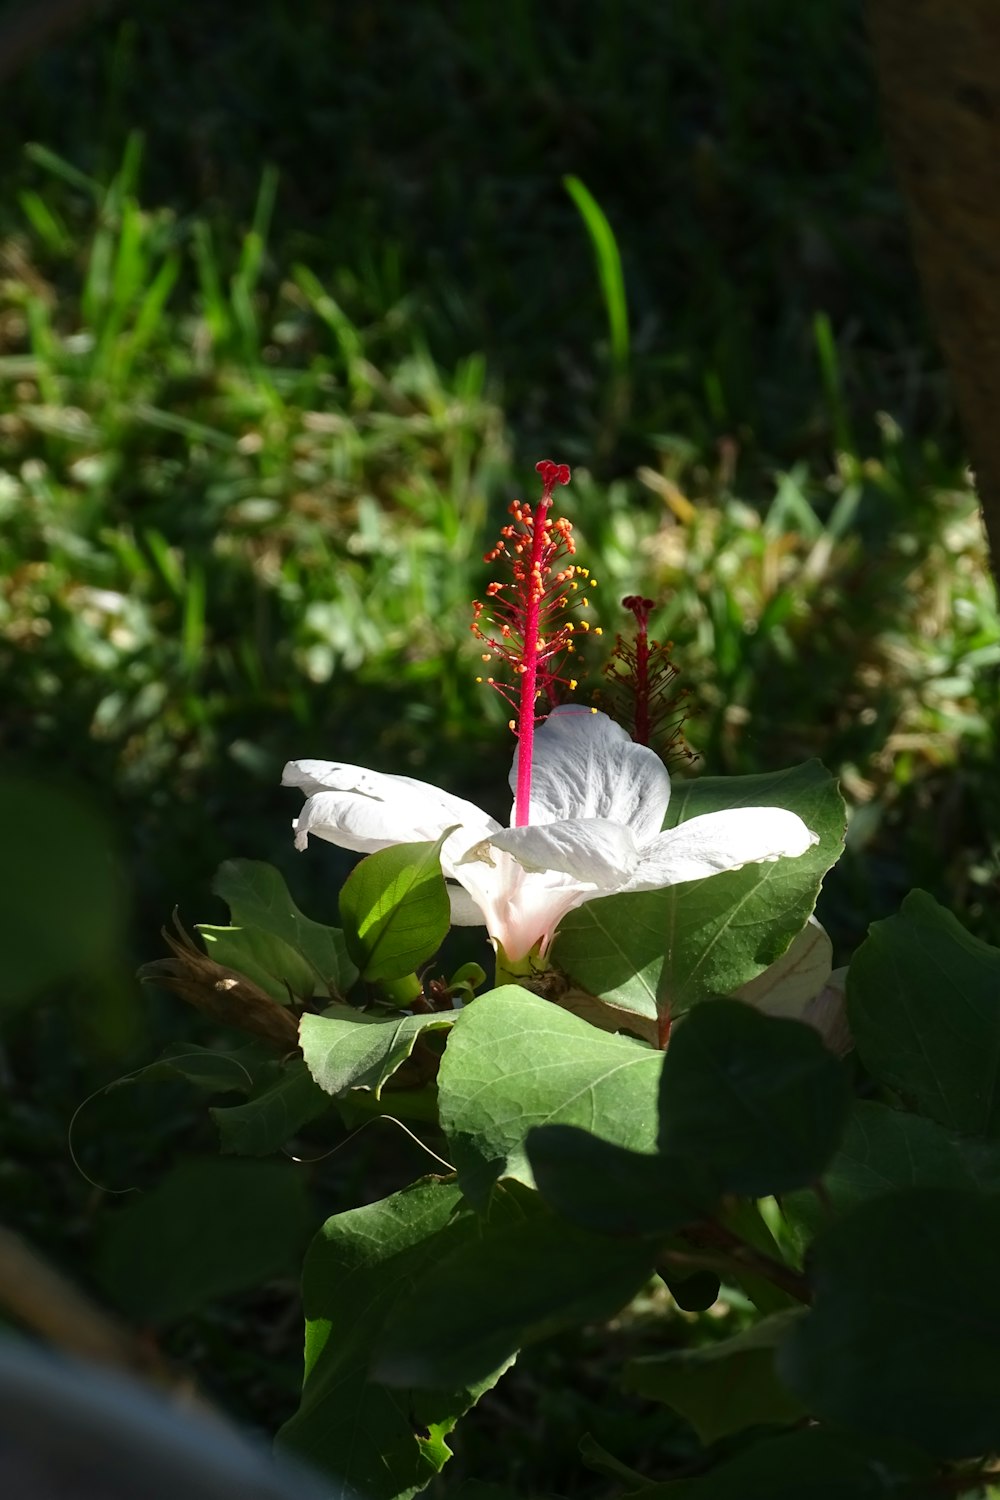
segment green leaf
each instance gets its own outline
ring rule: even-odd
[[[932,1120],[870,1100],[856,1100],[853,1105],[841,1145],[823,1176],[825,1206],[814,1193],[795,1193],[784,1199],[782,1205],[786,1218],[798,1229],[814,1233],[829,1221],[831,1208],[838,1216],[880,1194],[911,1187],[964,1187],[986,1192],[1000,1191],[1000,1144],[964,1138],[951,1133]]]
[[[378,1100],[386,1082],[411,1055],[422,1032],[451,1029],[458,1015],[454,1011],[416,1015],[362,1012],[346,1006],[332,1006],[321,1016],[303,1015],[300,1024],[300,1042],[306,1063],[315,1082],[328,1094],[339,1095],[352,1088],[368,1088]]]
[[[983,1195],[965,1190],[919,1188],[867,1201],[815,1240],[810,1263],[815,1303],[778,1351],[779,1377],[821,1418],[876,1436],[898,1438],[946,1460],[971,1457],[1000,1448],[1000,1382],[996,1352],[1000,1346],[1000,1195]]]
[[[488,1216],[477,1217],[475,1233],[435,1260],[409,1299],[398,1307],[374,1350],[374,1377],[390,1385],[413,1388],[478,1381],[512,1357],[522,1346],[572,1326],[607,1319],[633,1298],[652,1275],[654,1251],[640,1242],[593,1236],[550,1214],[533,1193],[495,1190]]]
[[[714,1207],[718,1194],[697,1161],[686,1162],[670,1157],[627,1150],[575,1126],[549,1125],[529,1131],[525,1148],[539,1193],[551,1208],[575,1224],[602,1234],[665,1236],[702,1217]]]
[[[696,1163],[711,1176],[720,1192],[761,1196],[800,1187],[818,1178],[839,1144],[850,1104],[846,1073],[811,1027],[796,1021],[763,1015],[740,1001],[721,1001],[698,1008],[682,1020],[671,1037],[660,1085],[660,1150],[686,1162]]]
[[[718,1343],[636,1359],[624,1365],[622,1385],[627,1392],[666,1403],[689,1421],[703,1444],[710,1444],[729,1434],[757,1424],[790,1422],[807,1414],[800,1400],[785,1390],[774,1371],[774,1355],[779,1342],[802,1315],[799,1309],[772,1314],[738,1335]]]
[[[455,1247],[478,1234],[477,1216],[463,1209],[457,1186],[427,1179],[384,1200],[329,1219],[307,1252],[303,1274],[303,1297],[306,1320],[306,1372],[301,1407],[280,1432],[277,1441],[333,1475],[345,1489],[371,1500],[407,1500],[430,1481],[450,1456],[444,1438],[460,1417],[502,1373],[494,1369],[473,1389],[398,1392],[374,1383],[370,1374],[372,1348],[397,1309],[417,1296],[423,1275]]]
[[[451,828],[435,842],[398,844],[365,857],[354,869],[340,891],[340,912],[348,947],[364,979],[372,982],[405,978],[437,951],[450,928],[450,904],[440,864],[440,849]]]
[[[740,1002],[721,1001],[695,1009],[677,1026],[663,1063],[659,1091],[660,1125],[657,1154],[627,1149],[567,1124],[531,1129],[525,1146],[537,1188],[549,1205],[577,1225],[605,1234],[666,1236],[714,1211],[723,1194],[760,1196],[786,1191],[817,1179],[840,1139],[849,1101],[845,1073],[811,1028],[793,1021],[763,1016]]]
[[[482,995],[455,1018],[438,1076],[440,1118],[464,1193],[477,1205],[484,1204],[495,1181],[507,1176],[532,1186],[533,1179],[525,1151],[525,1139],[531,1127],[555,1122],[585,1126],[601,1138],[639,1150],[651,1149],[656,1135],[655,1101],[664,1056],[634,1038],[603,1033],[539,996],[512,984]]]
[[[892,1500],[931,1500],[938,1493],[930,1467],[920,1456],[881,1449],[866,1451],[852,1435],[833,1434],[816,1428],[782,1435],[748,1446],[701,1477],[652,1485],[630,1494],[625,1500]]]
[[[257,1287],[272,1276],[295,1274],[312,1222],[303,1178],[291,1164],[212,1160],[191,1160],[172,1169],[153,1190],[101,1220],[97,1256],[98,1277],[109,1298],[131,1316],[144,1323],[169,1323],[201,1308],[214,1299]]]
[[[312,968],[315,978],[313,993],[327,994],[332,998],[339,998],[355,980],[357,971],[348,956],[343,932],[304,917],[295,904],[279,871],[264,862],[236,859],[221,864],[213,882],[213,889],[229,906],[233,925],[242,928],[256,928],[288,943]]]
[[[205,943],[206,952],[215,962],[235,970],[255,982],[267,994],[280,1003],[288,1004],[290,994],[300,999],[309,999],[316,991],[316,973],[311,963],[286,942],[270,933],[256,928],[224,927],[207,924],[195,924]]]
[[[131,1075],[122,1082],[147,1078],[179,1077],[208,1093],[251,1093],[260,1075],[271,1076],[274,1066],[272,1052],[252,1043],[242,1047],[225,1051],[192,1044],[174,1044],[165,1050],[161,1058],[144,1068],[139,1075]]]
[[[967,933],[957,920],[923,891],[914,891],[904,901],[899,915],[874,924],[851,964],[847,980],[848,1020],[865,1067],[916,1109],[949,1127],[970,1134],[1000,1136],[1000,952]]]
[[[219,1130],[222,1152],[255,1156],[266,1155],[278,1150],[305,1124],[322,1114],[330,1107],[329,1097],[314,1083],[303,1060],[293,1059],[272,1079],[259,1088],[245,1104],[212,1108],[210,1112]]]
[[[823,876],[841,853],[846,820],[843,802],[834,779],[817,760],[781,772],[732,778],[700,778],[674,787],[665,823],[667,829],[705,813],[745,806],[776,806],[795,811],[820,838],[819,844],[797,859],[785,858],[650,892],[615,895],[588,902],[562,919],[552,952],[552,963],[590,992],[649,1018],[664,1010],[674,1017],[706,998],[730,995],[780,958],[812,912]]]

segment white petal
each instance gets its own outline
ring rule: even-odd
[[[820,840],[797,815],[785,809],[768,807],[744,807],[702,815],[658,835],[641,849],[639,864],[627,887],[630,891],[654,889],[738,869],[749,863],[775,860],[782,857],[798,857]]]
[[[565,914],[599,892],[591,885],[557,872],[528,873],[504,850],[489,850],[490,862],[469,860],[455,864],[455,874],[481,912],[490,935],[512,961],[519,961],[537,946],[544,952],[553,937],[557,924]]]
[[[826,932],[815,917],[811,916],[807,924],[794,938],[784,953],[759,975],[733,992],[733,998],[744,1000],[769,1015],[800,1018],[808,1004],[820,994],[830,977],[832,965],[832,944]]]
[[[628,826],[641,845],[661,830],[670,794],[670,777],[660,758],[650,748],[635,744],[621,727],[605,714],[567,703],[556,708],[535,731],[529,823],[540,824],[570,819],[602,818]],[[509,780],[512,791],[516,791],[518,757],[516,752]]]
[[[449,882],[447,888],[452,926],[482,926],[485,922],[484,913],[468,890],[463,885]]]
[[[558,871],[607,890],[617,889],[629,878],[638,863],[638,849],[631,830],[607,819],[587,818],[531,825],[500,831],[489,840],[490,847],[508,851],[526,871]]]
[[[368,853],[399,843],[437,839],[446,828],[460,824],[468,833],[454,836],[456,847],[465,848],[475,837],[484,838],[499,830],[499,824],[470,803],[430,785],[411,778],[388,775],[341,763],[291,762],[285,769],[283,785],[299,785],[311,791],[296,823],[296,847],[304,850],[310,833],[348,849]]]
[[[853,1050],[854,1044],[847,1017],[845,998],[846,966],[833,971],[823,989],[804,1009],[801,1019],[818,1030],[826,1046],[839,1057],[843,1057]]]
[[[288,762],[283,769],[282,786],[299,786],[308,797],[323,791],[351,792],[359,796],[385,801],[398,799],[401,793],[415,797],[424,809],[435,803],[440,811],[440,827],[434,837],[444,828],[458,824],[489,825],[492,830],[502,826],[473,804],[442,789],[414,778],[378,772],[345,763],[303,760]]]

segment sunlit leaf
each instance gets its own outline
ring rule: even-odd
[[[846,814],[836,781],[817,760],[781,772],[741,777],[705,777],[675,786],[664,826],[670,828],[702,814],[744,806],[775,806],[796,812],[821,841],[799,858],[784,858],[650,892],[608,896],[585,904],[562,919],[552,951],[552,962],[587,991],[651,1018],[660,1010],[676,1016],[705,998],[730,995],[777,961],[804,926],[814,906],[822,878],[842,851]]]
[[[512,1177],[531,1186],[533,1179],[525,1152],[525,1139],[531,1127],[556,1122],[583,1126],[604,1139],[640,1150],[652,1148],[656,1134],[656,1097],[664,1056],[634,1038],[604,1033],[519,986],[505,986],[481,996],[457,1016],[440,1067],[438,1080],[441,1121],[463,1189],[471,1201],[482,1204],[497,1178]]]
[[[435,842],[398,844],[367,856],[354,869],[340,891],[340,912],[349,949],[363,977],[370,982],[403,978],[436,952],[450,927],[450,905],[440,863],[440,848],[450,829]]]
[[[311,1075],[326,1094],[339,1095],[350,1089],[367,1088],[379,1099],[386,1082],[412,1054],[422,1033],[449,1029],[454,1023],[457,1013],[393,1014],[382,1012],[362,1012],[346,1006],[332,1006],[322,1016],[304,1015],[300,1023],[300,1045]]]

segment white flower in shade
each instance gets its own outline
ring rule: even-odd
[[[453,828],[442,848],[442,867],[449,884],[453,922],[464,925],[483,924],[512,963],[548,946],[563,915],[591,899],[615,893],[652,890],[737,869],[749,863],[799,856],[819,840],[795,813],[774,807],[746,807],[703,815],[662,832],[670,791],[669,773],[653,750],[634,743],[623,729],[605,715],[569,704],[555,709],[535,732],[528,824],[506,829],[472,804],[421,781],[334,762],[294,761],[285,766],[281,784],[301,788],[308,798],[295,825],[295,847],[305,850],[310,833],[346,849],[369,853],[403,842],[434,840]],[[516,788],[518,756],[516,752],[509,782]]]

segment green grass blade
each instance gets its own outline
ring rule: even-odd
[[[25,155],[32,163],[71,186],[82,191],[96,201],[103,197],[104,187],[100,182],[84,173],[49,148],[37,142],[28,142],[25,147]]]
[[[575,176],[567,175],[562,179],[582,218],[593,247],[607,316],[612,362],[616,374],[625,374],[629,363],[630,345],[627,303],[621,259],[615,235],[605,214],[582,181]]]

